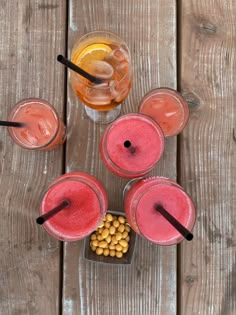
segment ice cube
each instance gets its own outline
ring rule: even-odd
[[[126,60],[122,60],[124,61],[120,62],[116,69],[119,73],[122,72],[127,73],[129,69],[129,64]]]
[[[31,131],[28,129],[24,129],[21,133],[22,138],[26,140],[29,144],[33,145],[37,145],[38,143],[38,137],[33,134],[32,131]]]
[[[115,88],[117,84],[115,80],[110,80],[108,84],[110,88]]]
[[[159,109],[165,107],[165,100],[161,99],[163,98],[157,98],[159,99],[154,99],[149,102],[150,105],[149,106],[154,109]]]
[[[115,80],[111,80],[109,83],[110,91],[112,100],[113,99],[115,99],[119,94],[117,90],[116,91],[117,84]]]
[[[123,48],[119,47],[111,52],[111,53],[106,56],[105,60],[106,60],[112,65],[114,69],[123,61],[128,62],[129,59],[127,53]]]
[[[53,129],[51,123],[47,120],[43,119],[39,119],[38,123],[38,127],[40,132],[43,137],[48,138],[52,135],[52,131]]]
[[[88,88],[87,91],[86,95],[84,98],[85,101],[93,105],[106,105],[110,104],[111,100],[111,95],[109,87],[107,83],[104,83],[100,84],[95,86],[97,87],[93,88]]]
[[[123,48],[120,47],[120,48],[115,49],[112,53],[112,57],[117,61],[120,62],[127,59],[127,55]]]
[[[120,89],[116,89],[116,90],[118,94],[115,98],[115,100],[114,98],[115,102],[119,103],[123,101],[127,96],[129,92],[129,87],[125,86],[127,87],[124,87]]]
[[[150,107],[154,109],[158,109],[163,108],[163,104],[161,103],[156,102],[152,102],[151,104],[150,102]]]
[[[164,114],[166,115],[164,116],[169,117],[176,115],[176,111],[172,112],[168,112]]]
[[[93,75],[99,78],[103,79],[107,79],[107,80],[111,78],[112,77],[114,72],[113,68],[108,62],[104,61],[99,61],[96,60],[92,61],[89,68],[89,72]]]

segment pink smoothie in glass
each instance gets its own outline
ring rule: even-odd
[[[75,172],[73,173],[69,173],[61,176],[52,183],[42,200],[40,210],[40,215],[42,215],[59,205],[63,200],[67,200],[69,202],[69,206],[62,210],[46,221],[43,225],[47,232],[56,238],[63,241],[75,241],[83,238],[90,234],[94,230],[96,229],[99,223],[103,218],[107,210],[107,195],[101,183],[94,177],[85,173]]]
[[[181,186],[169,179],[161,177],[151,177],[144,179],[140,179],[133,184],[126,194],[125,199],[125,210],[127,217],[127,219],[133,229],[139,234],[143,236],[152,242],[161,245],[173,245],[183,240],[183,236],[155,209],[155,205],[161,205],[184,226],[191,231],[195,222],[195,208],[191,199]]]
[[[184,98],[175,90],[168,88],[159,88],[154,90],[153,90],[143,97],[140,103],[139,110],[140,113],[147,115],[151,117],[157,121],[161,127],[166,138],[167,137],[174,136],[181,132],[186,125],[189,117],[189,112],[188,105]]]
[[[105,130],[100,143],[100,151],[103,161],[110,171],[119,176],[127,178],[132,178],[139,177],[151,171],[162,155],[164,148],[164,138],[163,133],[159,125],[151,118],[141,114],[128,114],[122,116],[114,122]],[[132,145],[128,148],[124,145],[128,140]]]

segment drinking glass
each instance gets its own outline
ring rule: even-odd
[[[36,98],[30,98],[28,99],[22,100],[15,105],[8,116],[8,120],[12,122],[16,121],[22,123],[23,127],[8,127],[8,131],[13,141],[17,144],[23,148],[31,150],[51,150],[56,148],[56,147],[64,142],[66,135],[65,131],[66,129],[62,121],[59,116],[54,107],[44,100]]]
[[[189,110],[188,105],[186,101],[179,92],[173,89],[167,88],[157,88],[147,93],[143,98],[140,103],[139,108],[139,112],[146,115],[150,116],[158,122],[162,129],[165,137],[169,137],[177,135],[183,130],[187,123],[189,118]]]
[[[153,177],[141,178],[128,182],[125,187],[123,192],[124,200],[124,209],[129,223],[135,232],[152,242],[161,245],[173,245],[179,243],[184,239],[183,235],[160,214],[156,209],[156,205],[160,205],[164,208],[181,223],[184,227],[190,231],[192,230],[195,222],[195,207],[189,195],[185,192],[181,186],[171,179],[162,177],[155,176]]]
[[[80,172],[73,172],[62,175],[51,183],[43,198],[42,199],[40,207],[40,216],[42,216],[60,204],[65,201],[69,204],[66,208],[57,213],[49,219],[45,221],[43,225],[46,231],[54,237],[63,241],[74,241],[82,239],[89,235],[93,231],[95,230],[106,214],[108,202],[107,198],[107,194],[103,186],[98,179],[86,173]]]
[[[75,93],[85,105],[85,111],[90,119],[97,123],[105,124],[111,122],[119,116],[121,109],[121,104],[125,99],[127,97],[131,87],[132,77],[130,54],[129,50],[125,42],[115,34],[107,31],[94,31],[86,34],[76,42],[72,50],[71,57],[72,62],[90,74],[102,80],[102,83],[98,84],[92,83],[87,79],[73,71],[70,72],[70,82]]]
[[[110,124],[105,130],[100,141],[100,152],[103,162],[109,170],[118,176],[126,178],[133,178],[143,176],[152,170],[161,157],[164,149],[164,136],[162,130],[155,120],[149,117],[138,113],[132,113],[123,115]]]

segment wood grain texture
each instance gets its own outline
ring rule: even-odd
[[[33,152],[24,150],[13,143],[8,134],[6,129],[1,127],[0,152],[0,217],[0,245],[1,249],[0,262],[0,314],[7,315],[58,314],[59,274],[59,242],[52,238],[40,227],[36,225],[35,219],[38,215],[40,200],[49,183],[62,172],[62,148],[49,152]],[[1,1],[0,10],[0,80],[1,118],[6,119],[11,108],[20,99],[31,97],[40,97],[45,99],[55,106],[59,113],[63,114],[63,101],[64,69],[57,65],[55,59],[56,54],[65,49],[65,29],[66,13],[65,2],[60,4],[55,1],[6,1]]]
[[[64,252],[64,266],[63,315],[80,314],[96,314],[113,315],[176,314],[176,247],[170,247],[162,248],[149,243],[145,240],[139,238],[134,259],[132,265],[126,268],[113,266],[96,265],[84,260],[82,256],[82,242],[74,243],[65,243]],[[70,56],[72,46],[78,38],[87,32],[95,30],[110,30],[120,35],[127,43],[131,51],[134,79],[133,86],[129,95],[123,106],[123,113],[137,111],[138,103],[146,92],[156,87],[163,86],[176,87],[176,12],[175,1],[169,0],[148,1],[140,0],[121,1],[97,0],[70,0],[69,4],[68,39],[68,56]],[[109,172],[102,163],[98,149],[100,138],[105,126],[97,125],[88,120],[81,104],[68,84],[67,116],[69,129],[66,157],[67,172],[74,171],[85,171],[95,176],[103,183],[107,190],[109,198],[109,208],[115,210],[123,210],[122,191],[124,186],[127,181],[119,178]],[[166,140],[166,148],[162,159],[152,174],[164,175],[176,179],[176,138]]]
[[[231,315],[236,314],[236,235],[235,231],[236,219],[235,205],[236,201],[236,147],[235,134],[236,122],[235,118],[236,100],[236,2],[232,0],[227,1],[181,0],[181,43],[182,47],[181,64],[181,90],[186,96],[192,109],[189,123],[181,138],[181,182],[193,198],[197,208],[197,219],[194,231],[195,239],[191,244],[183,243],[181,247],[181,315],[189,314],[196,315]]]

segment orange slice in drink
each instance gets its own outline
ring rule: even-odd
[[[86,71],[90,69],[92,61],[103,61],[106,57],[106,56],[112,52],[112,51],[111,47],[105,44],[100,43],[98,44],[92,44],[83,49],[82,51],[76,52],[72,55],[72,62],[76,63],[77,65]]]

